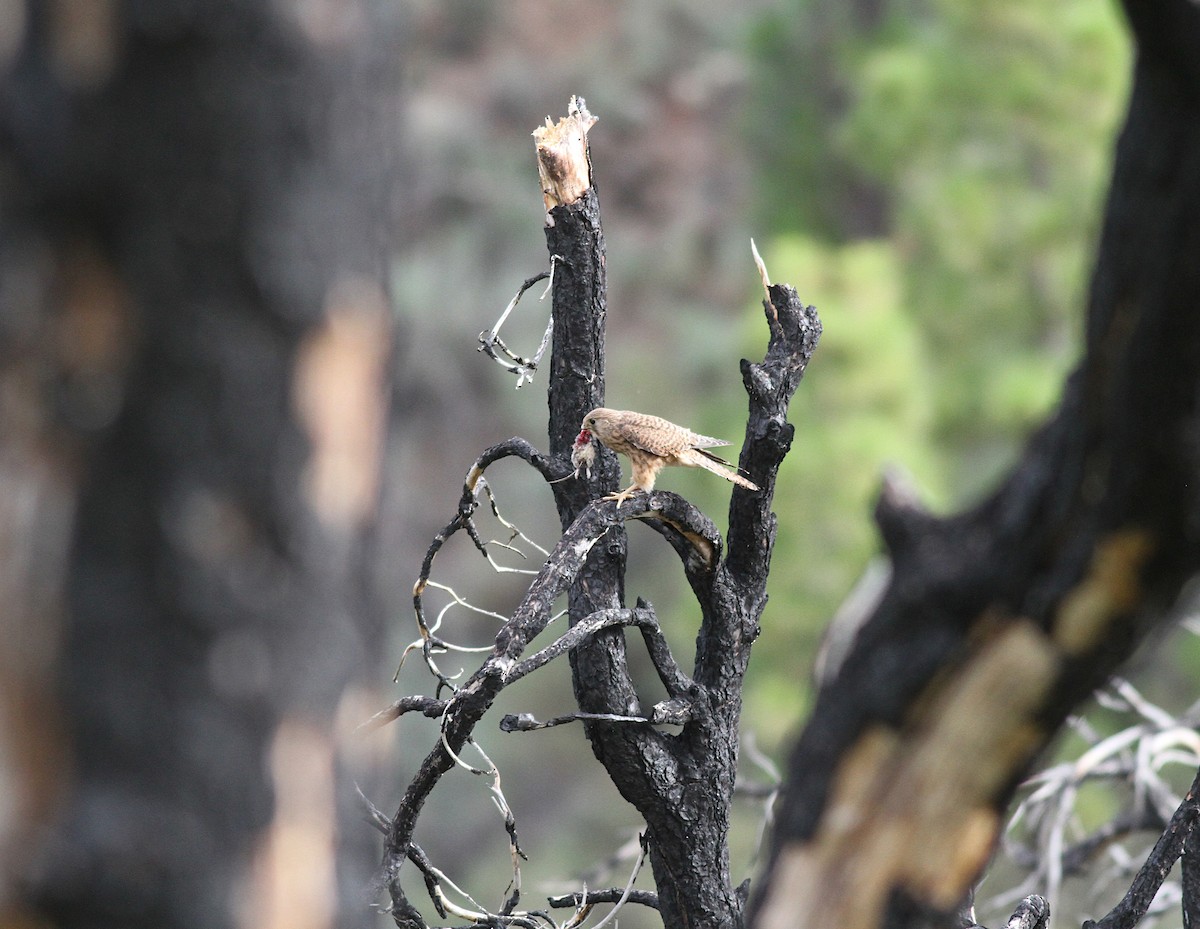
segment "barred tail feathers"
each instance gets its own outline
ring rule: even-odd
[[[699,455],[695,459],[695,465],[705,469],[749,490],[758,491],[758,486],[740,474],[736,468],[717,456],[701,448],[692,449]]]

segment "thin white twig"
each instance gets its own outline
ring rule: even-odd
[[[447,912],[465,919],[469,919],[473,921],[485,921],[491,916],[484,907],[471,897],[469,893],[461,888],[441,870],[429,863],[428,867],[431,873],[437,877],[439,883],[435,888],[441,901]],[[441,889],[440,883],[444,883],[465,899],[477,910],[471,911],[457,905],[451,901]]]
[[[492,800],[504,819],[506,827],[510,820],[515,820],[502,789],[499,769],[482,748],[475,740],[471,738],[470,743],[488,765],[487,773],[491,774],[493,778],[489,790],[492,795]],[[513,871],[512,886],[519,895],[522,885],[520,862],[521,852],[513,837],[516,833],[510,833],[509,838],[510,855]]]
[[[1116,679],[1114,690],[1127,702],[1130,707],[1147,721],[1159,728],[1171,728],[1177,724],[1177,720],[1170,713],[1143,697],[1137,689],[1128,681],[1121,679]]]
[[[479,334],[480,349],[509,372],[518,375],[517,389],[531,381],[551,340],[554,322],[551,314],[541,341],[533,357],[526,359],[514,353],[499,337],[500,330],[516,307],[523,295],[538,278],[534,277],[523,285],[509,302],[499,318],[490,330]],[[554,254],[550,260],[549,281],[539,300],[543,300],[552,292],[556,265],[565,259]]]
[[[505,518],[500,511],[498,503],[490,484],[482,476],[476,485],[475,494],[477,498],[481,492],[487,497],[490,509],[495,519],[511,533],[507,543],[499,543],[511,548],[526,557],[519,549],[509,545],[514,539],[519,539],[538,551],[544,557],[549,557],[549,551],[537,543],[514,524]]]
[[[621,896],[613,908],[602,920],[591,929],[600,929],[614,918],[627,901],[633,890],[633,886],[644,863],[646,850],[644,841],[639,843],[639,853],[627,883]]]
[[[588,890],[585,882],[580,897],[580,901],[571,917],[558,926],[558,929],[574,929],[580,925],[589,915],[593,905],[588,903],[587,898]]]
[[[484,775],[490,772],[476,768],[468,763],[457,754],[450,746],[446,736],[445,725],[445,719],[453,703],[453,699],[447,702],[442,714],[440,732],[440,740],[443,747],[454,763],[473,774],[480,775]],[[474,741],[468,737],[467,743]]]
[[[458,594],[454,589],[449,586],[430,580],[428,586],[441,590],[449,594],[454,599],[454,605],[462,606],[473,612],[496,619],[502,622],[507,622],[509,618],[501,614],[475,606]],[[443,609],[434,625],[430,630],[432,632],[436,631],[445,610]]]

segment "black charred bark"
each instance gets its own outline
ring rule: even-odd
[[[821,332],[814,309],[802,305],[790,288],[774,287],[765,303],[771,345],[762,364],[742,363],[751,406],[741,464],[762,490],[754,495],[735,488],[731,502],[728,559],[721,561],[721,542],[713,528],[697,534],[685,527],[712,524],[684,501],[670,494],[649,494],[641,515],[677,549],[698,602],[701,618],[688,719],[678,736],[622,723],[590,720],[584,724],[594,751],[622,795],[646,818],[650,859],[658,886],[659,907],[666,925],[737,925],[743,901],[730,880],[727,840],[729,810],[736,770],[742,682],[765,600],[765,587],[776,526],[771,508],[776,470],[790,446],[792,427],[785,422],[787,407]],[[565,259],[555,276],[553,352],[549,400],[551,454],[565,463],[585,414],[604,400],[605,255],[595,188],[574,202],[550,210],[546,233],[550,256]],[[600,634],[571,652],[575,693],[584,714],[644,715],[628,669],[625,641],[619,629]],[[595,547],[568,598],[572,625],[596,612],[624,606],[625,528],[615,525]],[[562,526],[569,528],[585,502],[616,488],[620,470],[613,454],[602,447],[592,479],[558,484],[555,493]]]
[[[549,255],[563,259],[554,276],[552,353],[548,391],[550,452],[566,465],[585,413],[603,404],[605,387],[605,354],[606,288],[605,249],[598,196],[591,188],[576,202],[555,207],[549,214],[545,231]],[[614,630],[571,652],[574,686],[581,711],[595,713],[634,714],[639,708],[629,671],[622,632]],[[613,526],[594,547],[577,583],[569,591],[568,604],[572,625],[595,611],[624,607],[624,571],[627,542],[624,526]],[[553,485],[562,528],[566,530],[591,499],[617,488],[620,472],[615,454],[603,448],[590,475]],[[598,757],[620,751],[624,737],[615,729],[606,738],[597,730],[603,727],[588,724],[587,730]]]
[[[736,774],[742,685],[753,641],[757,638],[775,534],[775,518],[771,511],[776,472],[791,443],[793,427],[786,422],[787,407],[821,334],[815,310],[802,304],[792,289],[775,285],[764,302],[770,342],[766,358],[756,365],[744,360],[741,371],[751,403],[740,465],[761,489],[756,493],[733,489],[726,559],[715,529],[704,532],[702,547],[680,527],[711,523],[678,496],[659,492],[649,494],[640,512],[680,553],[701,613],[688,721],[677,735],[615,722],[589,721],[585,726],[594,751],[620,792],[646,818],[649,851],[664,925],[740,925],[743,899],[732,883],[728,857],[729,808]],[[590,190],[578,204],[551,210],[547,232],[549,253],[568,259],[555,279],[555,331],[550,393],[550,450],[565,459],[587,411],[603,402],[604,255],[595,190]],[[580,708],[587,713],[637,716],[644,713],[628,670],[624,637],[615,629],[572,651],[573,680]],[[568,600],[573,625],[596,611],[623,606],[624,530],[614,526],[595,548]],[[556,494],[563,527],[572,524],[580,502],[617,486],[616,456],[602,448],[598,475],[590,482],[567,482]]]
[[[332,717],[348,684],[374,678],[382,620],[364,592],[370,515],[342,516],[321,510],[310,489],[317,443],[296,399],[302,354],[322,334],[335,305],[359,309],[357,295],[371,291],[380,346],[388,343],[382,295],[394,201],[395,124],[385,103],[394,79],[391,13],[374,7],[345,35],[318,35],[285,5],[248,0],[218,5],[187,1],[166,4],[129,2],[94,5],[113,17],[83,56],[61,4],[30,1],[25,33],[0,79],[0,278],[6,279],[0,347],[8,364],[14,331],[36,317],[61,355],[78,354],[80,344],[54,332],[63,322],[95,315],[94,291],[72,297],[70,282],[92,273],[107,282],[122,334],[99,365],[52,372],[38,400],[61,432],[73,437],[81,483],[70,555],[60,694],[74,779],[50,838],[32,853],[31,896],[57,927],[232,927],[259,898],[252,865],[280,811],[270,763],[270,749],[300,730],[330,755],[291,763],[300,779],[309,765],[334,775]],[[370,860],[356,815],[340,831],[351,855],[330,862],[326,877],[346,882],[341,902],[330,900],[332,924],[357,924]],[[351,787],[330,784],[319,802],[350,812]],[[376,382],[382,411],[387,379]]]
[[[865,751],[885,735],[897,745],[877,773],[898,770],[930,747],[921,741],[953,712],[947,705],[957,687],[995,654],[980,642],[1025,641],[1031,676],[1011,679],[978,709],[977,726],[999,729],[1013,712],[1029,713],[1021,747],[948,757],[935,788],[963,776],[980,785],[970,799],[1000,816],[1027,767],[1075,705],[1103,683],[1151,629],[1164,621],[1200,563],[1200,261],[1200,11],[1187,2],[1152,4],[1131,0],[1126,4],[1138,47],[1129,114],[1117,145],[1113,177],[1087,310],[1085,358],[1066,386],[1058,413],[1033,437],[1020,463],[998,491],[978,508],[948,519],[934,519],[884,491],[877,516],[892,563],[892,578],[835,678],[826,682],[790,761],[769,868],[757,896],[756,925],[774,926],[782,916],[831,909],[790,875],[805,867],[830,868],[872,840],[868,829],[855,841],[836,836],[828,817],[833,796],[863,774]],[[926,889],[902,855],[936,855],[926,844],[874,862],[870,878],[895,891],[878,899],[933,901],[935,880]],[[830,917],[830,925],[926,925],[894,902],[860,923]],[[968,866],[961,851],[947,850],[946,871],[954,863],[972,878],[987,858],[972,846]],[[947,827],[967,810],[940,809]],[[1019,711],[1021,691],[1039,696]],[[943,896],[936,902],[946,912],[953,903]],[[864,800],[862,815],[877,815]]]
[[[1187,855],[1187,848],[1194,844],[1192,840],[1200,814],[1200,773],[1191,787],[1131,884],[1130,888],[1118,905],[1098,921],[1086,920],[1082,929],[1132,929],[1147,912],[1164,880],[1178,859]],[[1190,897],[1191,887],[1184,892],[1184,920],[1186,925],[1191,916],[1190,908],[1194,905]],[[1185,887],[1191,876],[1185,873]]]
[[[740,465],[761,490],[734,489],[726,541],[711,520],[678,495],[662,492],[640,493],[622,505],[599,497],[616,489],[620,471],[615,456],[602,447],[590,470],[574,471],[570,453],[586,413],[604,402],[605,257],[598,202],[582,140],[593,121],[581,101],[572,101],[569,117],[536,133],[547,216],[547,238],[554,283],[549,436],[550,454],[543,456],[523,439],[512,439],[484,452],[469,471],[454,518],[432,541],[413,594],[427,665],[451,699],[405,698],[376,715],[383,724],[405,713],[441,714],[442,730],[390,821],[371,814],[385,835],[382,879],[392,898],[392,918],[405,929],[424,925],[402,882],[404,863],[422,858],[412,839],[422,807],[503,687],[569,653],[578,711],[540,722],[528,714],[510,714],[499,721],[501,730],[528,739],[539,729],[581,720],[592,747],[619,791],[646,819],[644,841],[657,885],[657,894],[632,894],[626,900],[658,907],[665,926],[739,926],[746,888],[734,886],[729,870],[728,827],[737,762],[742,683],[762,612],[775,528],[771,505],[778,466],[790,447],[792,428],[786,421],[787,407],[821,334],[820,321],[790,287],[770,286],[764,307],[770,339],[762,363],[741,362],[750,405]],[[424,620],[423,596],[434,558],[448,537],[462,530],[487,554],[474,522],[487,466],[503,457],[521,457],[552,487],[564,533],[482,665],[461,686],[440,674],[433,659],[439,642]],[[687,675],[671,653],[650,605],[639,598],[633,610],[624,605],[625,521],[635,517],[661,534],[677,553],[700,608],[694,673]],[[644,708],[629,673],[623,628],[636,627],[669,698]],[[524,652],[550,621],[552,601],[566,591],[571,629],[533,655]],[[499,914],[475,914],[476,921],[530,920],[513,893]],[[600,890],[588,900],[618,901],[627,895],[620,888]],[[427,881],[427,891],[440,913],[440,887]]]

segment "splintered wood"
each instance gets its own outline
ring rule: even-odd
[[[840,761],[822,823],[810,841],[782,847],[776,875],[757,924],[765,929],[804,926],[808,929],[864,929],[884,925],[886,911],[898,889],[947,913],[957,906],[992,852],[1003,822],[994,804],[1010,778],[1025,767],[1045,738],[1038,715],[1053,681],[1060,654],[1047,635],[1028,620],[1014,618],[1000,625],[984,624],[972,655],[931,683],[904,732],[882,724],[868,727]]]
[[[535,140],[540,182],[549,225],[552,221],[548,215],[554,207],[575,203],[591,187],[590,166],[587,145],[587,132],[598,119],[588,112],[583,98],[572,97],[568,109],[568,115],[554,124],[548,115],[545,125],[534,130],[532,134]]]

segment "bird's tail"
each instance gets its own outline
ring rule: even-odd
[[[716,455],[701,448],[696,449],[702,457],[699,461],[700,466],[716,474],[737,485],[753,491],[758,491],[759,487],[739,473],[737,469]]]

